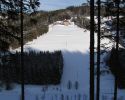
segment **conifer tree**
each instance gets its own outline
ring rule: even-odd
[[[0,0],[0,50],[6,50],[10,47],[9,46],[14,40],[15,38],[18,41],[20,41],[20,25],[17,24],[17,22],[19,23],[20,14],[20,10],[21,2],[20,0]],[[35,11],[36,8],[40,5],[39,0],[23,0],[23,11],[25,14],[30,12]]]

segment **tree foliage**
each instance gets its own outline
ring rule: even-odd
[[[22,4],[23,11],[26,15],[26,13],[29,13],[36,10],[39,5],[40,5],[39,0],[23,0],[23,2],[20,1],[22,0],[1,0],[0,3],[0,50],[6,50],[8,49],[10,44],[16,39],[16,40],[20,41],[20,25],[16,23],[19,22],[20,14],[21,6],[21,2]]]
[[[53,84],[55,85],[60,83],[63,69],[63,59],[61,51],[57,51],[52,53],[46,52],[39,52],[37,53],[33,51],[32,51],[28,53],[25,52],[24,55],[24,83],[27,84],[33,84],[42,85]],[[21,54],[18,52],[14,54],[9,54],[11,55],[7,56],[2,57],[2,64],[0,66],[0,71],[1,71],[0,75],[0,79],[3,83],[7,84],[12,83],[21,83],[21,64],[20,59]]]

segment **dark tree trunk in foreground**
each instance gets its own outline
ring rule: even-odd
[[[20,15],[21,13],[20,20],[21,24],[20,22],[21,27],[20,25],[21,32],[20,30],[21,36],[21,92],[22,98],[20,99],[25,100],[25,96],[24,87],[24,60],[23,51],[24,53],[23,46],[24,42],[23,39],[23,0],[21,0]]]
[[[100,17],[100,8],[101,10],[100,4],[100,0],[97,1],[98,7],[98,27],[97,40],[97,82],[96,95],[96,100],[99,100],[100,96],[100,22],[101,24]]]
[[[90,9],[90,100],[94,100],[94,0],[90,0],[90,6],[91,4]]]
[[[119,5],[120,1],[118,0],[116,1],[117,9],[117,17],[116,15],[117,19],[117,24],[116,37],[116,61],[118,61],[119,57],[118,57],[119,43]],[[117,84],[118,86],[117,81],[117,76],[116,74],[115,79],[114,92],[114,100],[117,100]],[[118,62],[116,66],[118,67],[118,65],[119,67]]]

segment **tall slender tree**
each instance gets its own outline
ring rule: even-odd
[[[24,61],[23,54],[23,18],[24,12],[26,13],[31,9],[36,9],[36,6],[40,6],[38,5],[40,4],[38,0],[1,0],[0,3],[0,50],[7,50],[9,48],[9,43],[10,45],[12,40],[13,42],[13,38],[19,39],[17,40],[20,41],[21,45],[21,83],[22,81],[21,88],[21,94],[22,92],[21,99],[24,100],[25,100],[24,93],[24,63],[23,59]],[[14,22],[18,20],[18,22],[20,17],[20,21],[21,23],[19,27],[18,26],[19,30],[20,31],[16,31],[18,30]],[[5,44],[8,45],[8,46],[4,46]],[[22,33],[21,34],[21,35],[18,34]]]
[[[23,17],[24,19],[23,12],[23,0],[21,0],[20,5],[20,23],[21,21],[20,26],[21,40],[21,99],[24,100],[25,100],[25,96],[24,87],[24,56],[23,51],[24,53],[23,46],[24,42],[23,39],[24,41],[23,36]]]
[[[94,100],[94,0],[90,0],[90,100]]]
[[[101,24],[100,17],[100,12],[101,6],[100,8],[101,1],[99,0],[97,0],[98,10],[98,27],[97,40],[97,83],[96,96],[96,100],[99,100],[100,98],[100,22]]]
[[[117,19],[117,23],[116,27],[117,25],[116,34],[116,61],[120,60],[119,59],[118,55],[119,49],[119,14],[120,6],[119,8],[120,0],[116,0],[118,1],[114,0],[115,4],[116,2],[117,10],[117,17],[116,15]],[[117,100],[117,76],[116,74],[115,79],[114,92],[114,100]],[[118,62],[116,66],[118,67],[118,65],[119,67]]]

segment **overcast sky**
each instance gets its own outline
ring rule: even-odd
[[[80,5],[84,2],[86,2],[86,0],[39,0],[41,3],[40,8],[38,9],[43,10],[47,10],[47,11],[51,10],[55,10],[65,8],[69,6],[73,6],[72,5],[76,6]]]

